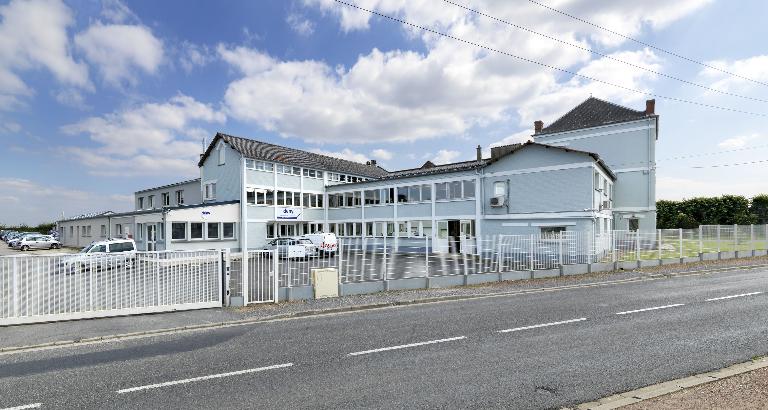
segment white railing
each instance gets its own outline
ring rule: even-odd
[[[221,253],[217,251],[169,251],[114,254],[95,254],[21,255],[0,257],[0,325],[123,315],[221,306]]]

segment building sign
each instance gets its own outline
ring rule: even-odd
[[[204,210],[201,212],[201,216],[202,220],[206,220],[211,216],[211,212],[206,210]]]
[[[301,220],[302,213],[301,208],[289,207],[276,207],[276,214],[275,216],[276,220]]]

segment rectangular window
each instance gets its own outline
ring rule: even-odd
[[[204,185],[204,199],[207,200],[215,200],[216,198],[216,183],[214,182],[209,182]]]
[[[285,204],[286,206],[290,206],[294,205],[293,200],[293,193],[291,192],[284,192],[285,196]]]
[[[106,225],[101,225],[101,237],[106,237],[107,235],[107,229]]]
[[[424,220],[426,221],[422,221],[422,232],[423,236],[430,237],[432,236],[432,221],[430,220]]]
[[[373,229],[374,223],[372,222],[366,222],[365,227],[365,236],[371,237],[374,235],[374,231]]]
[[[235,223],[231,222],[228,223],[226,222],[222,224],[222,238],[225,239],[234,239],[235,237]]]
[[[183,205],[184,203],[184,191],[182,190],[177,190],[175,194],[176,194],[176,201],[177,205]]]
[[[378,204],[378,195],[376,195],[380,192],[377,190],[365,190],[364,193],[364,204],[367,205],[373,205]]]
[[[399,203],[403,203],[408,201],[408,187],[398,187],[397,190],[397,202]]]
[[[170,194],[168,193],[162,193],[162,200],[163,206],[170,206]]]
[[[449,183],[449,199],[461,199],[462,197],[462,181],[453,181]]]
[[[275,236],[275,223],[267,223],[267,227],[266,225],[267,230],[266,234],[267,238],[274,238]]]
[[[421,201],[431,201],[432,197],[431,196],[431,186],[429,185],[422,185],[421,188]]]
[[[283,191],[276,191],[275,196],[276,194],[276,199],[275,204],[278,206],[284,206],[285,204],[285,192]]]
[[[255,205],[256,203],[256,193],[254,189],[247,189],[246,194],[246,203],[250,205]]]
[[[494,196],[506,196],[506,182],[502,181],[498,181],[494,183],[493,187],[494,191]]]
[[[444,200],[448,199],[448,183],[437,183],[436,186],[436,197],[435,195],[436,200]]]
[[[219,239],[219,223],[207,223],[207,238],[210,239]]]
[[[639,219],[637,218],[631,218],[629,219],[628,220],[629,226],[629,230],[632,231],[638,231],[639,229]]]
[[[144,197],[139,197],[137,207],[139,210],[144,209]]]
[[[350,207],[354,206],[354,197],[352,193],[350,192],[348,192],[343,194],[344,196],[344,204],[346,207]]]
[[[271,190],[268,190],[265,194],[265,205],[274,205],[275,196],[275,192]]]
[[[151,195],[147,197],[147,203],[148,209],[154,209],[155,204],[154,203],[154,195]]]
[[[542,237],[543,236],[554,236],[566,231],[566,227],[562,226],[553,226],[551,227],[541,227],[540,229]]]
[[[74,226],[70,226],[69,229],[69,234],[70,238],[74,237]]]
[[[475,197],[475,181],[473,180],[467,180],[463,181],[463,197],[467,199],[470,199]]]
[[[407,237],[408,233],[407,227],[407,223],[405,222],[398,222],[398,236],[401,237]]]
[[[422,200],[421,197],[421,186],[417,185],[412,186],[408,187],[409,191],[408,192],[408,202],[419,202]]]
[[[170,239],[177,240],[185,240],[186,238],[186,223],[184,222],[173,222],[172,225],[172,238]]]
[[[354,201],[353,199],[354,206],[361,206],[362,202],[361,195],[361,191],[355,191],[354,190],[353,195]]]
[[[225,163],[225,153],[226,155],[225,147],[223,143],[220,143],[218,147],[218,165],[224,165]]]
[[[190,225],[190,239],[203,239],[203,223],[199,222],[191,222]]]
[[[137,239],[141,240],[143,239],[144,225],[146,224],[137,224]]]

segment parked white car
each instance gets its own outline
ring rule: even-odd
[[[62,246],[59,241],[48,235],[30,235],[21,238],[17,241],[13,242],[13,247],[22,251],[27,251],[31,249],[58,249]]]
[[[136,247],[135,242],[131,239],[106,239],[108,240],[95,241],[84,248],[77,254],[63,258],[60,266],[66,273],[77,273],[92,270],[102,270],[126,266],[133,266],[136,259]]]
[[[308,238],[278,238],[267,243],[263,248],[265,250],[277,250],[278,257],[283,258],[301,258],[316,257],[318,254],[318,249]]]
[[[338,239],[334,233],[324,233],[320,232],[318,233],[310,234],[306,234],[301,238],[305,238],[309,240],[316,246],[319,253],[329,256],[334,256],[338,249]]]

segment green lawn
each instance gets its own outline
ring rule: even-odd
[[[732,240],[724,241],[720,241],[719,247],[717,241],[704,241],[701,245],[698,240],[683,239],[682,244],[683,252],[682,257],[698,257],[700,252],[707,253],[715,253],[719,250],[723,252],[736,251],[765,250],[768,246],[768,242],[764,240],[757,240],[753,243],[749,241],[737,243]],[[657,249],[640,249],[639,256],[641,260],[664,259],[678,258],[681,256],[680,249],[680,241],[668,240],[670,241],[663,241],[661,252]],[[637,260],[637,252],[633,249],[622,252],[617,252],[616,256],[617,260],[624,261]]]

